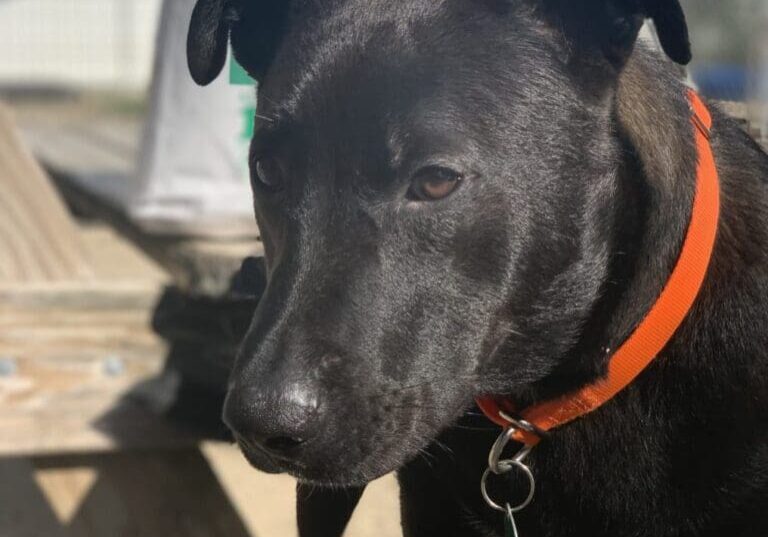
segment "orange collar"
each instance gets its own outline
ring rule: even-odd
[[[530,430],[545,432],[572,421],[593,411],[608,401],[633,381],[653,360],[670,340],[692,307],[704,281],[714,246],[718,226],[720,205],[718,173],[709,139],[712,119],[707,108],[696,93],[690,89],[689,98],[698,153],[696,189],[689,227],[676,265],[659,297],[647,315],[635,330],[610,359],[607,376],[570,394],[532,406],[519,413],[515,412],[514,405],[508,398],[489,396],[477,398],[477,405],[489,419],[504,428],[513,427],[517,429],[513,438],[529,445],[538,443],[541,435],[520,428],[520,420],[510,421],[509,416],[519,416]]]

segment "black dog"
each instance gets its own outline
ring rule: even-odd
[[[261,470],[290,472],[305,483],[357,487],[347,502],[320,493],[317,500],[341,509],[315,532],[340,531],[364,483],[395,469],[399,474],[406,536],[500,536],[504,518],[484,505],[477,487],[498,429],[470,410],[477,394],[506,393],[522,406],[563,394],[603,376],[610,353],[630,335],[658,296],[678,256],[691,212],[697,155],[681,70],[666,58],[635,42],[644,18],[653,18],[665,53],[679,64],[691,59],[684,16],[674,0],[199,0],[191,25],[188,63],[197,82],[209,83],[222,69],[229,37],[237,58],[259,82],[259,119],[251,163],[256,211],[266,250],[269,283],[232,374],[224,415],[248,458]],[[714,108],[712,138],[721,184],[721,222],[705,286],[683,325],[653,364],[623,392],[592,414],[555,431],[529,457],[538,485],[533,503],[516,517],[521,536],[768,536],[768,156],[729,119]],[[508,497],[528,486],[510,478]]]

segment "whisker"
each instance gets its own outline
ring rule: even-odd
[[[434,463],[436,462],[436,457],[423,448],[418,448],[420,456],[431,469],[435,469]]]

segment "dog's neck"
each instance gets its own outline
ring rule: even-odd
[[[619,175],[619,192],[614,214],[614,232],[611,265],[599,299],[595,304],[579,340],[558,369],[522,396],[525,401],[545,400],[575,389],[604,375],[612,351],[619,347],[648,312],[661,291],[677,259],[689,221],[696,181],[696,148],[690,121],[690,110],[679,70],[670,64],[658,67],[659,57],[643,52],[633,55],[621,76],[615,96],[615,125],[623,144]]]

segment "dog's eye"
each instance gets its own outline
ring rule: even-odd
[[[276,191],[280,189],[282,185],[281,178],[281,172],[279,166],[275,160],[270,158],[261,158],[254,163],[252,176],[255,185],[270,191]]]
[[[459,185],[463,177],[460,173],[444,167],[436,166],[429,166],[418,171],[413,178],[408,194],[408,198],[417,201],[435,201],[445,198],[454,192]]]

